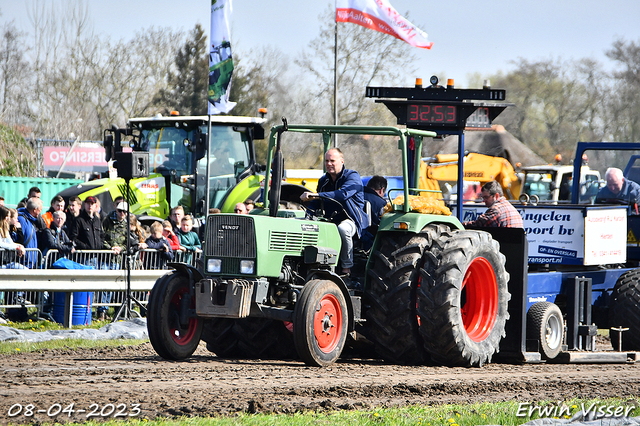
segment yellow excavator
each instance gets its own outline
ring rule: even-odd
[[[464,155],[464,180],[476,182],[482,184],[494,180],[500,184],[507,199],[518,199],[521,191],[521,182],[510,162],[501,157],[495,157],[471,152]],[[448,183],[453,184],[457,181],[458,167],[458,154],[439,154],[434,157],[423,159],[420,170],[420,188],[437,191],[441,191],[441,185]]]

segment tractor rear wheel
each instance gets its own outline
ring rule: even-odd
[[[623,327],[630,329],[622,333],[622,350],[631,351],[640,351],[640,269],[636,269],[622,274],[617,281],[612,292],[609,310],[609,325],[613,328]],[[613,349],[618,351],[619,343],[619,332],[610,329],[610,336]]]
[[[421,295],[418,301],[418,307],[420,314],[420,331],[425,343],[425,349],[430,355],[433,362],[446,365],[473,366],[481,366],[491,361],[492,356],[498,351],[500,341],[505,335],[505,323],[509,316],[507,308],[510,297],[507,286],[508,274],[505,269],[505,257],[499,252],[499,244],[488,233],[481,231],[455,231],[438,256],[435,269],[425,272],[429,280],[423,280]]]
[[[556,304],[549,302],[537,302],[532,305],[527,314],[527,339],[540,342],[540,352],[543,359],[552,360],[561,352],[564,332],[563,316],[560,309]]]
[[[344,296],[337,284],[328,280],[311,280],[305,285],[295,306],[293,328],[294,343],[298,354],[306,364],[316,366],[327,366],[336,361],[342,352],[348,331],[348,310]]]
[[[293,346],[293,336],[282,321],[272,320],[261,318],[244,318],[240,319],[214,318],[206,321],[204,327],[202,338],[207,344],[207,349],[221,358],[264,359],[292,359],[298,357]]]
[[[192,314],[195,309],[195,300],[191,297],[190,284],[188,277],[177,272],[171,272],[157,280],[151,292],[148,305],[147,324],[150,342],[158,354],[165,359],[176,360],[181,360],[191,356],[198,346],[202,332],[203,320]]]
[[[374,344],[377,354],[389,362],[405,364],[423,364],[427,359],[419,332],[419,316],[417,310],[417,294],[420,290],[423,274],[427,274],[424,269],[424,265],[429,265],[436,260],[435,254],[441,250],[441,244],[449,238],[449,227],[439,224],[433,224],[424,228],[421,233],[412,235],[400,234],[390,234],[383,239],[380,248],[372,254],[371,267],[368,272],[369,283],[365,291],[366,320],[362,333]]]

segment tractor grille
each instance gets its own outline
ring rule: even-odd
[[[290,251],[302,251],[303,248],[307,246],[313,246],[317,245],[318,239],[318,234],[316,233],[289,232],[283,231],[271,231],[269,234],[269,250]]]
[[[256,239],[253,218],[241,215],[210,215],[207,220],[205,256],[210,257],[244,259],[256,259]]]

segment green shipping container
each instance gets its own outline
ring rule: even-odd
[[[61,191],[67,188],[85,181],[81,179],[51,178],[36,178],[22,177],[0,176],[0,196],[5,197],[5,204],[9,207],[15,207],[21,200],[27,196],[30,188],[35,186],[41,190],[41,198],[43,201],[43,211],[47,211],[49,207],[52,198]]]

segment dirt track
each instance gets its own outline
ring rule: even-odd
[[[108,418],[136,414],[136,418],[187,415],[209,416],[239,412],[292,412],[298,410],[353,409],[365,407],[512,400],[520,401],[565,400],[574,397],[638,397],[640,393],[640,365],[515,365],[493,364],[477,369],[437,367],[415,367],[387,365],[371,360],[346,360],[325,369],[307,367],[299,361],[278,361],[220,360],[201,346],[192,358],[183,362],[169,362],[159,358],[148,343],[140,346],[96,350],[50,351],[39,353],[0,356],[3,388],[0,392],[0,424],[11,422],[20,424],[69,419],[68,415],[48,416],[74,403],[72,420],[80,421],[92,419]],[[32,404],[33,416],[24,415]],[[139,413],[133,404],[139,404]]]

